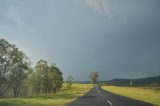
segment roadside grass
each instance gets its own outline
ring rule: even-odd
[[[150,89],[146,89],[146,86],[145,88],[141,87],[127,87],[111,86],[103,86],[102,88],[105,90],[121,95],[132,98],[138,100],[150,103],[154,105],[156,105],[160,106],[160,92],[156,93],[152,90]]]
[[[69,89],[66,88],[66,84],[64,84],[62,89],[58,93],[54,94],[49,94],[45,96],[46,95],[41,95],[37,97],[36,96],[29,98],[18,98],[4,99],[0,99],[0,106],[63,106],[68,103],[73,101],[74,100],[78,97],[81,96],[89,90],[92,86],[91,84],[73,84],[71,88]]]

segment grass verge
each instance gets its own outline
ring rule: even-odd
[[[111,86],[106,86],[102,87],[103,89],[117,94],[132,98],[138,100],[150,103],[154,105],[156,105],[160,106],[160,95],[159,91],[158,93],[155,93],[153,90],[149,89],[145,89],[142,87],[127,87]]]
[[[73,84],[71,88],[69,89],[66,88],[66,85],[64,85],[60,92],[59,92],[55,94],[49,94],[46,96],[42,95],[38,97],[26,98],[20,98],[4,99],[0,99],[0,106],[63,106],[68,103],[74,100],[78,97],[81,96],[89,90],[92,86],[93,85],[85,84]]]

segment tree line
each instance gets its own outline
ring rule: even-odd
[[[63,82],[62,72],[55,66],[55,64],[48,65],[47,61],[46,61],[42,59],[37,62],[35,67],[32,68],[30,63],[30,59],[27,57],[25,53],[21,51],[13,44],[11,44],[4,39],[0,39],[0,98],[13,97],[24,97],[34,95],[45,94],[45,95],[49,93],[55,93],[59,91],[62,86]]]

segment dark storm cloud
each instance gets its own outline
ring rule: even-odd
[[[70,75],[74,76],[76,80],[89,80],[89,73],[93,71],[98,71],[100,75],[100,79],[107,80],[105,79],[120,78],[138,78],[150,76],[160,75],[160,37],[160,0],[105,0],[101,0],[97,2],[96,0],[71,0],[67,1],[53,0],[30,0],[24,1],[18,0],[14,0],[14,2],[6,2],[6,0],[0,0],[0,24],[1,31],[8,32],[8,36],[1,36],[14,43],[26,53],[30,57],[34,64],[41,58],[47,59],[49,63],[56,63],[59,68],[63,71],[65,78]],[[13,22],[22,24],[23,26],[11,28]],[[101,15],[97,12],[103,13]]]
[[[20,19],[16,12],[16,8],[18,8],[11,5],[13,4],[9,3],[14,1],[2,0],[0,0],[0,21],[1,25],[6,25],[7,24],[11,26],[15,26],[14,27],[18,25],[20,23]]]
[[[97,48],[102,48],[99,50],[100,56],[104,56],[99,61],[103,60],[102,64],[101,62],[103,68],[100,70],[104,70],[100,73],[105,76],[105,72],[106,74],[107,75],[113,75],[108,77],[109,78],[114,76],[114,78],[118,77],[123,78],[134,78],[145,77],[153,75],[159,75],[159,71],[160,69],[159,65],[160,61],[160,55],[159,57],[160,51],[160,42],[159,44],[160,38],[160,33],[157,29],[159,26],[160,28],[160,24],[156,26],[156,28],[153,28],[153,25],[149,24],[149,27],[147,23],[146,25],[141,25],[137,26],[137,25],[130,27],[125,27],[116,31],[116,33],[112,33],[114,37],[109,40],[112,42],[108,43],[100,44],[101,45]]]
[[[5,15],[7,8],[5,1],[1,0],[0,3],[0,22],[4,22],[2,21],[5,20]]]

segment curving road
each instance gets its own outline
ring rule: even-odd
[[[104,90],[99,87],[95,86],[97,87],[93,87],[91,90],[81,97],[80,97],[76,100],[66,105],[67,106],[154,106],[151,104],[147,103],[136,100],[134,100],[130,98],[122,96],[115,94],[112,93]]]

